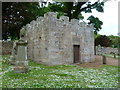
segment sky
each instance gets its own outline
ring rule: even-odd
[[[99,18],[103,23],[102,28],[98,33],[98,34],[105,35],[111,35],[118,36],[118,3],[120,0],[107,0],[109,1],[105,0],[99,0],[101,1],[108,1],[106,2],[105,2],[104,7],[104,13],[99,12],[95,10],[92,10],[92,13],[82,13],[84,17],[84,21],[87,22],[88,22],[87,19],[88,17],[92,15]],[[90,0],[91,2],[95,2],[97,0]],[[51,0],[46,0],[49,1],[53,1]]]
[[[106,2],[105,1],[104,9],[104,13],[98,12],[95,10],[92,11],[92,13],[83,13],[83,17],[84,15],[86,20],[90,15],[92,15],[99,18],[103,23],[102,28],[98,33],[98,34],[105,35],[112,35],[119,36],[117,35],[118,33],[118,1],[120,0],[110,0]]]

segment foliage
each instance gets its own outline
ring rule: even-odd
[[[114,58],[114,55],[112,54],[103,54],[101,55],[105,55],[105,56]],[[118,60],[120,60],[120,55],[115,55]]]
[[[117,88],[118,86],[118,67],[116,66],[107,66],[107,65],[100,68],[95,69],[89,68],[84,68],[79,66],[71,65],[65,65],[51,66],[47,66],[40,64],[36,64],[35,62],[29,61],[29,69],[30,69],[28,73],[24,73],[18,74],[20,73],[14,73],[13,71],[13,67],[8,64],[9,57],[3,56],[3,65],[2,72],[0,73],[2,77],[2,88]]]
[[[120,48],[120,37],[111,35],[109,36],[108,36],[112,42],[111,43],[110,47],[115,48]]]
[[[102,12],[104,11],[103,9],[104,3],[99,1],[92,3],[88,1],[86,2],[59,2],[49,3],[48,6],[44,6],[43,3],[41,8],[40,7],[38,2],[3,2],[2,5],[2,25],[3,29],[2,34],[3,32],[2,36],[3,38],[1,39],[8,39],[8,37],[13,40],[15,39],[19,39],[19,34],[21,27],[22,27],[31,21],[35,19],[39,16],[43,16],[45,12],[58,12],[58,18],[63,15],[69,16],[70,20],[74,18],[78,19],[82,19],[85,17],[82,14],[82,12],[88,13],[92,12],[92,9],[96,9],[98,12]],[[102,21],[100,21],[97,17],[91,16],[87,19],[90,20],[89,24],[93,24],[95,29],[95,33],[96,33],[101,29]],[[45,5],[47,3],[43,2]]]
[[[98,34],[96,34],[98,35],[94,34],[94,39],[95,39],[100,36],[102,35]]]
[[[66,15],[67,16],[71,19],[75,18],[78,19],[83,19],[84,17],[82,14],[82,12],[89,13],[91,13],[93,8],[94,9],[95,9],[99,12],[103,12],[104,10],[103,11],[104,2],[102,2],[96,1],[95,3],[87,2],[64,2],[60,3],[56,2],[54,4],[50,4],[49,3],[48,8],[50,8],[51,11],[56,12],[61,12],[65,13],[61,15]],[[99,18],[92,16],[91,15],[88,19],[90,22],[87,24],[93,24],[95,33],[96,35],[97,33],[102,27],[101,27],[103,23],[103,22],[99,20]]]
[[[96,36],[95,42],[95,46],[102,45],[100,46],[106,47],[110,46],[111,42],[110,38],[105,35],[101,35],[97,37]]]
[[[22,27],[31,21],[35,19],[36,19],[37,16],[43,15],[43,12],[41,8],[39,8],[39,3],[35,2],[3,2],[2,5],[2,31],[3,29],[2,34],[3,39],[5,39],[5,40],[9,37],[11,39],[17,39],[19,38],[19,34],[21,27]]]
[[[103,22],[98,19],[100,18],[95,17],[92,15],[87,19],[90,20],[88,24],[93,24],[94,28],[94,32],[97,36],[97,32],[101,29],[102,29],[101,25],[103,25]]]
[[[108,37],[110,40],[109,44],[110,43],[108,47],[116,48],[120,48],[120,37],[118,36],[108,35],[110,36],[105,36]],[[100,41],[96,41],[98,37],[99,38],[104,35],[96,34],[98,35],[94,34],[95,42],[95,45],[100,45],[99,44],[99,42],[102,42]],[[97,44],[97,43],[98,43],[98,44]]]

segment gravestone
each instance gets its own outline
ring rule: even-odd
[[[110,54],[113,54],[114,58],[116,58],[116,54],[114,52],[110,52]]]
[[[27,42],[23,41],[24,40],[19,40],[16,44],[16,45],[18,48],[17,47],[17,52],[16,63],[14,68],[14,72],[19,73],[24,73],[28,71],[28,66],[27,53],[27,49],[26,45],[27,47]]]
[[[106,58],[106,56],[104,55],[102,56],[103,62],[103,64],[106,64],[107,63]]]
[[[114,58],[116,58],[116,54],[114,52]]]
[[[101,45],[98,45],[98,55],[99,55],[103,54],[101,52],[102,47],[101,49]]]
[[[12,54],[10,62],[10,64],[14,64],[15,65],[14,68],[14,72],[19,73],[24,73],[28,71],[29,67],[28,67],[27,52],[27,44],[28,44],[25,38],[26,38],[26,33],[25,28],[22,28],[20,32],[20,40],[18,40],[18,41],[14,43]]]

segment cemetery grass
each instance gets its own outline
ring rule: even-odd
[[[3,56],[2,65],[2,69],[0,75],[1,73],[2,79],[2,88],[118,88],[118,78],[119,80],[118,72],[118,68],[117,66],[113,66],[105,65],[103,67],[99,68],[84,68],[79,66],[73,65],[64,65],[48,66],[40,64],[34,63],[36,62],[29,61],[29,69],[30,69],[28,73],[14,73],[13,70],[13,66],[11,66],[8,64],[9,56]],[[1,56],[0,59],[2,58]]]
[[[101,55],[105,55],[105,56],[114,58],[114,55],[112,54],[103,54]],[[116,59],[120,60],[120,55],[116,55]]]

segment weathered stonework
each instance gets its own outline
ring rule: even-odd
[[[12,51],[13,45],[13,41],[4,41],[0,40],[0,55],[10,55]]]
[[[33,21],[29,24],[22,28],[25,28],[27,32],[26,38],[28,42],[28,58],[40,63],[48,65],[68,64],[70,64],[74,63],[74,57],[75,59],[74,52],[74,47],[75,45],[79,47],[78,49],[79,49],[78,55],[79,59],[77,62],[78,63],[90,62],[94,61],[94,38],[93,27],[92,25],[88,25],[82,22],[80,24],[79,20],[73,19],[69,22],[69,18],[66,16],[61,16],[60,19],[57,19],[56,17],[56,13],[50,12],[46,14],[45,13],[44,17],[38,17],[36,21]]]
[[[26,34],[27,36],[26,31],[23,27],[20,32],[20,39],[16,42],[14,42],[14,44],[11,57],[10,58],[10,63],[11,65],[15,65],[14,68],[14,72],[19,73],[26,73],[28,70],[28,66],[27,51],[27,44],[28,44],[26,40]]]
[[[116,48],[106,47],[96,46],[96,54],[110,54],[114,53],[120,55],[120,49],[119,51],[120,48]]]

